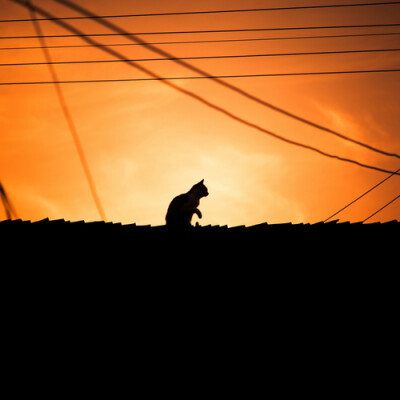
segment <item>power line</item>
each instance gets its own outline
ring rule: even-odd
[[[291,76],[301,76],[324,75],[351,74],[374,73],[381,73],[400,72],[400,69],[383,69],[381,70],[369,70],[347,71],[337,71],[315,72],[276,73],[266,74],[227,75],[217,75],[208,77],[198,76],[165,77],[149,78],[128,78],[106,79],[76,80],[59,80],[58,83],[63,84],[97,83],[116,82],[130,82],[153,81],[191,80],[215,78],[218,79],[249,78],[274,77]],[[45,84],[52,84],[52,81],[22,81],[20,82],[0,82],[0,86],[26,85]],[[126,62],[134,62],[127,59]]]
[[[400,155],[382,150],[357,140],[351,138],[338,132],[311,121],[290,112],[284,109],[274,105],[235,86],[223,80],[213,77],[208,72],[185,61],[180,59],[175,59],[174,62],[198,74],[213,80],[214,82],[239,94],[266,107],[298,121],[336,136],[342,139],[387,156],[395,157],[400,159]],[[142,39],[134,35],[128,35],[127,38],[134,42],[143,44],[152,51],[157,53],[166,58],[176,58],[170,53],[155,46],[149,44]],[[68,0],[56,0],[54,1],[59,2],[84,15],[91,16],[96,15],[84,8]],[[105,20],[97,19],[96,22],[114,31],[125,35],[127,32],[114,24]],[[68,24],[62,21],[54,21],[61,26],[70,24]],[[83,34],[77,30],[73,33]],[[14,0],[12,1],[19,2],[19,0]],[[88,41],[86,36],[84,40]]]
[[[184,15],[218,14],[227,13],[259,12],[281,11],[313,9],[355,7],[396,5],[400,3],[400,1],[391,1],[393,2],[363,3],[340,4],[328,5],[301,6],[266,8],[244,9],[231,9],[219,10],[197,11],[175,12],[154,13],[136,14],[121,14],[97,16],[87,16],[40,18],[34,20],[39,21],[73,20],[92,19],[122,18],[143,17],[175,16]],[[29,19],[13,19],[9,20],[0,20],[0,23],[21,22],[29,22]],[[64,3],[62,0],[60,3]]]
[[[361,222],[364,223],[369,219],[374,216],[379,212],[388,206],[395,201],[400,198],[400,194],[393,199],[387,203],[368,217]]]
[[[152,58],[128,59],[128,61],[139,62],[171,61],[178,60],[193,60],[216,59],[243,58],[277,57],[290,56],[308,56],[342,54],[364,53],[379,52],[396,52],[400,51],[400,47],[399,49],[377,49],[355,50],[326,51],[312,52],[284,53],[274,53],[252,54],[229,55],[207,56],[173,57],[175,58]],[[124,62],[124,60],[114,59],[112,60],[89,60],[67,61],[60,61],[52,62],[52,64],[82,64],[105,63],[119,63]],[[28,62],[24,63],[0,63],[0,67],[21,66],[29,66],[44,65],[49,64],[46,62]]]
[[[147,44],[154,45],[165,45],[188,44],[200,44],[217,43],[240,42],[248,42],[278,40],[291,40],[314,39],[340,38],[355,37],[387,36],[400,35],[400,32],[394,32],[390,33],[380,33],[358,34],[334,35],[312,36],[281,37],[263,38],[232,39],[212,40],[177,41],[157,42],[152,42]],[[67,48],[76,48],[99,47],[103,45],[56,45],[54,46],[47,46],[48,49]],[[0,48],[0,50],[26,50],[39,49],[44,48],[41,46],[30,46],[26,47],[6,47]],[[144,46],[140,43],[117,43],[113,44],[106,44],[110,47],[131,46]]]
[[[390,175],[368,190],[349,203],[339,210],[323,221],[324,223],[331,219],[338,214],[362,198],[376,188],[382,184],[393,176],[397,174],[400,170],[400,167],[398,170],[394,172]]]
[[[7,219],[12,219],[13,217],[18,220],[18,216],[17,213],[10,200],[1,182],[0,183],[0,198],[3,204],[6,213]]]
[[[191,34],[225,33],[240,32],[255,32],[278,31],[307,30],[332,29],[359,28],[393,27],[398,27],[400,24],[364,24],[362,25],[345,25],[323,26],[292,27],[266,28],[253,28],[231,29],[207,30],[168,31],[144,32],[135,32],[131,33],[127,32],[113,33],[96,33],[88,34],[84,33],[49,35],[43,35],[40,37],[49,38],[60,38],[81,37],[85,36],[96,37],[123,36],[142,35],[168,35]],[[25,36],[0,36],[0,39],[34,39],[39,37],[36,35],[29,35]],[[97,22],[102,23],[112,24],[104,20],[97,20]],[[55,20],[56,23],[63,20]],[[20,1],[18,0],[9,0],[12,1]],[[37,6],[34,7],[38,10]],[[147,43],[148,46],[151,43]]]
[[[46,47],[45,38],[39,38],[43,50],[52,79],[57,95],[60,104],[67,123],[75,145],[76,149],[88,183],[91,194],[102,221],[106,221],[106,217],[91,173],[76,127],[66,101],[56,72],[52,62],[51,55]],[[30,7],[31,5],[29,0],[27,5],[32,18],[32,22],[36,31],[39,36],[42,34],[40,23],[35,18],[35,11]]]
[[[184,61],[177,59],[175,62],[205,77],[211,78],[217,83],[234,91],[244,96],[249,99],[257,102],[267,107],[283,114],[299,121],[337,136],[343,139],[380,153],[385,155],[394,156],[400,159],[399,155],[386,152],[350,138],[330,129],[302,118],[267,102],[250,94],[245,91],[217,78],[213,77],[207,72]],[[128,38],[138,43],[146,44],[149,49],[167,58],[174,58],[171,54],[156,47],[148,44],[144,41],[133,35],[129,35]],[[63,3],[82,14],[91,16],[95,14],[75,4],[68,1],[63,1]],[[127,34],[124,30],[105,20],[98,19],[97,22],[112,30],[121,34]],[[58,24],[65,27],[65,26],[70,25],[62,21],[54,21]],[[83,33],[76,29],[72,32],[79,34]],[[88,36],[83,38],[88,42]],[[103,48],[110,52],[109,48],[105,47]],[[139,67],[135,64],[137,69]],[[19,2],[18,0],[13,1]],[[72,30],[67,27],[70,31]]]
[[[252,128],[283,142],[312,151],[324,156],[350,163],[366,168],[376,170],[382,172],[391,174],[394,171],[391,171],[361,163],[355,160],[344,158],[333,154],[327,153],[315,147],[291,140],[264,128],[241,117],[221,107],[186,89],[176,85],[170,81],[160,77],[159,75],[137,63],[126,61],[128,65],[130,65],[150,76],[159,80],[167,86],[198,101],[207,106],[244,125]],[[102,49],[113,56],[121,59],[125,59],[124,55],[104,45]],[[56,21],[56,23],[73,32],[81,34],[81,32],[76,28],[64,21]],[[44,16],[52,17],[52,15],[43,9],[36,7],[36,10]],[[92,44],[99,44],[94,39],[84,36],[83,35],[85,42]],[[26,7],[28,6],[25,3],[19,0],[10,0]]]

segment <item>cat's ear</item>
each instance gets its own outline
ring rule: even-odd
[[[202,180],[198,183],[203,184],[204,180],[203,178]]]

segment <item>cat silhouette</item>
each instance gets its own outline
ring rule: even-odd
[[[204,179],[192,187],[188,192],[177,196],[172,200],[168,208],[166,216],[166,225],[170,227],[190,227],[193,214],[196,214],[200,218],[202,218],[202,214],[198,208],[201,198],[209,195],[208,190],[204,183]]]

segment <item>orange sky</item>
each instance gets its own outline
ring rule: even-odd
[[[156,81],[142,82],[64,84],[62,88],[75,123],[108,221],[158,225],[163,224],[169,201],[203,178],[210,195],[201,200],[202,224],[229,225],[294,222],[314,223],[325,219],[387,176],[383,173],[333,159],[284,143],[241,124]],[[53,85],[0,85],[0,178],[20,217],[25,220],[58,219],[91,221],[100,219]],[[400,154],[400,72],[389,73],[229,79],[229,82],[273,104],[356,139],[393,153]],[[114,23],[131,32],[170,31],[399,23],[400,5],[389,6],[244,13],[114,19]],[[378,154],[281,115],[212,82],[201,79],[173,82],[240,116],[290,139],[314,146],[324,151],[390,170],[400,169],[400,160]],[[392,69],[400,67],[400,52],[228,59],[189,60],[189,62],[215,75],[226,75],[369,69]],[[179,57],[245,54],[400,48],[400,35],[326,39],[159,45],[163,49]],[[335,0],[292,1],[220,0],[195,2],[150,0],[145,2],[91,0],[78,2],[99,15],[293,6],[297,5],[340,4]],[[171,35],[142,35],[143,39],[152,42],[166,41],[328,35],[347,33],[400,32],[400,27],[385,28]],[[146,76],[124,63],[56,65],[61,80],[136,78]],[[356,222],[364,219],[400,193],[400,178],[396,175],[338,216],[342,220]],[[0,82],[49,81],[50,75],[46,65],[0,67]],[[103,60],[113,58],[99,48],[81,48],[50,49],[53,60]],[[27,50],[0,50],[0,64],[45,61],[42,49]],[[194,74],[170,61],[142,63],[162,76],[188,76]],[[29,19],[28,10],[9,1],[0,0],[0,19]],[[35,35],[32,22],[20,23],[0,23],[0,36]],[[128,58],[159,58],[157,54],[138,46],[115,47]],[[76,16],[75,12],[50,0],[33,1],[57,16]],[[396,201],[368,222],[400,219],[400,202]],[[85,33],[111,33],[93,21],[69,21]],[[38,39],[0,40],[0,48],[38,46]],[[40,24],[45,34],[61,34],[70,33],[48,20]],[[47,45],[77,45],[86,43],[78,38],[48,39]],[[130,43],[127,39],[112,37],[97,38],[102,43]],[[7,217],[0,204],[0,220]]]

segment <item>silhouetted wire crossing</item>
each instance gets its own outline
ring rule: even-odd
[[[291,140],[268,130],[241,117],[215,104],[188,90],[176,85],[169,80],[165,80],[157,74],[139,64],[127,60],[126,63],[145,73],[153,78],[159,79],[164,84],[178,91],[199,101],[205,105],[218,111],[224,114],[230,118],[247,126],[257,130],[284,142],[316,152],[327,157],[355,164],[367,168],[391,174],[394,171],[390,171],[380,168],[361,163],[355,160],[349,159],[325,152],[312,146]],[[81,34],[84,40],[91,44],[99,44],[93,39],[82,34],[78,29],[63,21],[57,20],[56,23],[73,32]],[[118,52],[104,45],[101,49],[114,56],[120,59],[126,60],[125,56]],[[41,8],[35,7],[36,11],[45,16],[52,16],[51,14]],[[17,3],[21,4],[26,7],[25,3],[18,0],[11,0]],[[81,8],[75,5],[72,6],[76,7],[80,10]],[[192,70],[197,68],[190,66]],[[199,70],[204,75],[204,71]],[[101,22],[101,20],[97,20],[97,22]],[[140,40],[136,38],[131,39]],[[225,83],[223,81],[217,81]]]
[[[148,49],[161,55],[166,58],[171,58],[176,63],[196,73],[212,80],[218,84],[264,106],[298,121],[336,136],[340,138],[381,154],[393,157],[400,158],[400,155],[382,150],[351,138],[338,132],[306,119],[265,101],[236,86],[231,84],[225,80],[221,80],[204,70],[176,57],[170,53],[155,46],[149,44],[142,39],[134,35],[128,35],[127,38],[132,41],[146,45]],[[90,11],[74,3],[67,0],[55,0],[55,1],[66,5],[81,14],[89,16],[95,15]],[[96,18],[96,22],[115,32],[126,35],[127,31],[108,21]],[[126,61],[126,57],[106,46],[101,48],[118,58]],[[82,34],[82,32],[73,28],[71,30],[71,25],[63,21],[54,21],[59,25],[64,27],[77,34]],[[134,62],[128,62],[135,67],[144,71],[143,67]],[[95,41],[85,37],[84,41],[100,44]],[[157,74],[153,74],[152,78],[160,78]],[[12,0],[18,3],[19,0]],[[150,71],[147,69],[147,75]]]
[[[60,104],[74,142],[84,173],[89,186],[90,192],[95,203],[97,209],[102,220],[106,222],[106,217],[89,167],[76,127],[66,101],[55,70],[52,64],[52,60],[49,52],[46,46],[45,39],[40,37],[39,39],[43,48],[43,50],[52,79],[57,95]],[[30,7],[28,7],[32,18],[32,22],[39,37],[41,33],[40,23],[35,19],[35,11]],[[28,0],[28,6],[31,4]]]
[[[351,7],[382,6],[395,5],[400,4],[400,1],[394,1],[390,2],[359,3],[357,3],[322,5],[295,6],[285,7],[261,8],[232,9],[216,10],[173,12],[153,13],[131,14],[120,14],[97,16],[98,15],[88,16],[55,17],[39,18],[34,19],[38,21],[75,20],[90,19],[124,18],[141,17],[150,17],[169,16],[188,15],[211,14],[233,13],[237,13],[283,11],[295,10],[318,9],[338,8]],[[17,22],[28,22],[32,20],[28,19],[11,19],[9,20],[0,20],[0,23]],[[67,2],[60,0],[59,3],[67,3]]]
[[[246,58],[276,57],[295,56],[308,56],[327,55],[346,54],[380,52],[396,52],[400,51],[400,48],[395,48],[391,49],[373,49],[351,50],[324,51],[312,52],[281,53],[242,54],[223,55],[207,56],[190,56],[184,57],[162,58],[149,58],[127,59],[128,61],[139,62],[171,61],[178,60],[192,60],[215,59]],[[126,61],[113,59],[111,60],[93,60],[55,61],[51,64],[76,64],[111,63],[121,63]],[[0,66],[23,66],[44,65],[49,63],[47,62],[24,62],[22,63],[0,63]]]
[[[350,25],[315,26],[295,27],[258,28],[229,29],[207,30],[168,31],[142,32],[131,32],[121,31],[118,33],[87,33],[62,34],[40,35],[40,37],[46,38],[60,38],[83,37],[98,37],[123,36],[141,35],[139,36],[148,35],[168,35],[191,34],[227,33],[240,32],[257,32],[280,31],[309,30],[335,29],[356,28],[368,28],[391,27],[400,27],[399,22],[394,24],[372,24]],[[9,39],[34,39],[39,37],[38,35],[26,35],[24,36],[0,36],[0,40]],[[109,24],[114,26],[118,29],[122,29],[107,21],[100,19],[96,21],[102,24]],[[62,20],[55,20],[54,23],[62,22]],[[21,0],[11,0],[10,1],[18,2]],[[38,12],[38,6],[34,6]],[[146,43],[146,45],[150,45],[150,43]]]
[[[258,38],[232,39],[199,40],[182,41],[149,42],[150,45],[165,45],[188,44],[200,44],[217,43],[240,42],[270,41],[281,40],[296,40],[321,39],[338,38],[361,37],[388,36],[393,36],[400,35],[400,32],[392,32],[388,33],[376,33],[354,34],[334,35],[312,36],[304,36],[282,37]],[[85,45],[51,45],[45,46],[49,49],[68,48],[77,48],[100,47],[103,45],[93,45],[87,44]],[[27,46],[23,47],[0,47],[0,50],[24,50],[41,49],[43,46]],[[106,45],[110,47],[137,46],[145,46],[140,43],[114,43]]]

